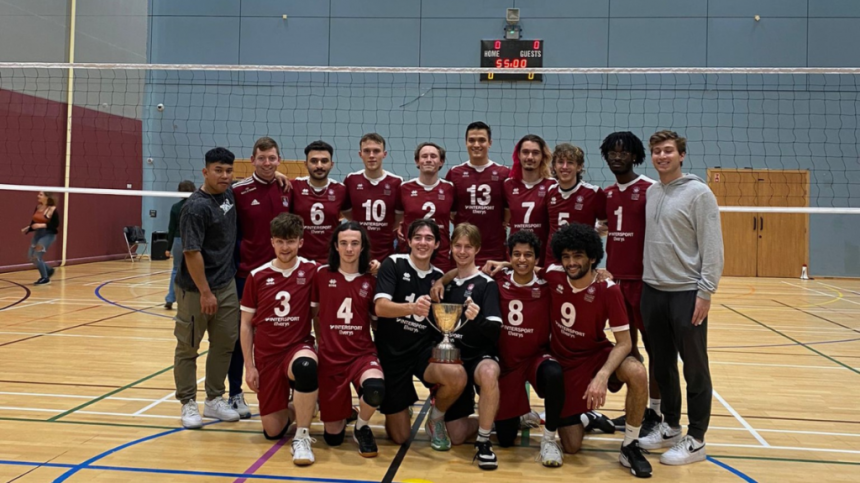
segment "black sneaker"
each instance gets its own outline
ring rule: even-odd
[[[378,454],[378,449],[375,438],[369,425],[365,425],[360,429],[354,430],[354,439],[359,447],[359,453],[362,457],[369,458],[376,457]]]
[[[50,282],[51,281],[47,278],[41,278],[35,282],[34,285],[40,285],[49,284]]]
[[[488,440],[483,442],[475,442],[476,453],[473,459],[473,461],[477,460],[479,468],[485,470],[495,470],[498,466],[498,461],[493,449],[492,443]]]
[[[643,454],[650,454],[647,450],[640,448],[638,440],[635,440],[627,446],[622,446],[619,458],[619,462],[623,466],[630,469],[631,474],[639,478],[650,478],[652,475],[652,467]]]
[[[167,302],[164,304],[164,308],[167,310],[172,310],[173,308],[173,303],[171,302]]]
[[[622,415],[622,416],[612,419],[611,421],[615,427],[616,432],[617,431],[625,431],[626,423],[626,415]]]
[[[598,430],[606,434],[612,434],[616,431],[616,427],[610,419],[603,415],[594,411],[590,411],[585,413],[584,413],[588,419],[588,424],[584,429],[589,431],[594,430]]]
[[[649,434],[659,427],[659,426],[662,421],[662,416],[658,415],[653,409],[647,408],[645,412],[640,434],[644,436]]]

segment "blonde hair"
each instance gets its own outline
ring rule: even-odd
[[[481,249],[481,236],[480,231],[476,226],[469,223],[462,223],[457,225],[451,235],[451,243],[454,244],[460,237],[466,237],[470,244],[477,249]]]

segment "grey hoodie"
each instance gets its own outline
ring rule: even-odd
[[[687,174],[667,184],[657,182],[648,188],[646,202],[646,220],[643,281],[656,289],[671,292],[697,290],[699,298],[708,299],[716,290],[723,270],[724,258],[719,209],[714,194],[701,178],[691,174]]]

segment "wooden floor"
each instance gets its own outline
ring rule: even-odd
[[[58,269],[51,286],[33,286],[35,271],[0,275],[0,481],[235,481],[276,480],[330,482],[383,481],[452,483],[473,482],[481,471],[472,462],[473,448],[467,445],[442,454],[431,450],[421,428],[408,451],[386,441],[378,415],[372,422],[381,449],[378,459],[360,459],[350,438],[340,449],[326,448],[319,423],[314,425],[316,465],[298,469],[291,464],[289,447],[263,439],[257,419],[235,423],[211,423],[198,432],[180,429],[179,405],[173,396],[172,360],[174,347],[172,314],[161,307],[169,276],[169,261],[131,263],[126,260]],[[712,424],[708,437],[709,461],[679,468],[660,466],[657,453],[650,456],[656,480],[798,482],[857,482],[860,475],[860,280],[724,279],[710,315],[710,358],[715,389]],[[480,476],[487,481],[633,481],[617,461],[618,435],[589,436],[581,455],[567,456],[561,469],[545,469],[535,460],[539,439],[535,433],[515,449],[499,450],[500,469]],[[623,399],[613,395],[605,412],[610,418],[619,414]],[[423,399],[414,410],[422,418]]]

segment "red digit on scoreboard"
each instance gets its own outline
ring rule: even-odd
[[[539,40],[535,40],[533,44],[533,50],[539,50],[540,48],[540,42]]]
[[[494,44],[494,50],[499,50],[501,47],[501,42],[500,40],[496,40]]]
[[[496,68],[501,68],[502,66],[502,59],[496,59],[495,64]]]

